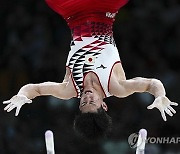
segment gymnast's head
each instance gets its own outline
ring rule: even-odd
[[[92,90],[87,90],[83,92],[81,98],[79,107],[80,111],[80,114],[77,116],[76,117],[74,121],[74,129],[77,134],[82,138],[88,142],[95,142],[102,139],[106,137],[110,131],[112,126],[112,121],[110,116],[106,114],[107,109],[108,109],[106,104],[107,103],[103,102],[103,99],[96,90],[90,89]]]

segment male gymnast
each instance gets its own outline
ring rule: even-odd
[[[47,82],[36,84],[27,84],[20,89],[17,95],[13,96],[10,100],[2,102],[8,105],[3,109],[9,112],[15,108],[17,109],[15,115],[17,116],[22,106],[27,103],[32,103],[32,100],[38,96],[43,96],[50,95],[62,99],[69,99],[75,97],[80,98],[79,108],[81,113],[75,118],[74,125],[75,131],[82,137],[87,140],[97,140],[107,134],[111,128],[111,118],[105,112],[109,109],[103,100],[107,97],[114,96],[121,98],[126,97],[136,92],[140,93],[147,92],[153,95],[155,99],[153,103],[147,107],[149,109],[158,108],[164,121],[166,121],[166,113],[171,116],[177,112],[172,108],[172,104],[176,106],[179,104],[170,101],[166,96],[165,88],[164,87],[160,80],[154,79],[149,79],[141,77],[137,77],[132,79],[126,79],[117,48],[113,36],[112,27],[119,9],[127,3],[127,0],[102,0],[104,1],[96,0],[46,0],[47,4],[56,12],[64,18],[72,32],[72,36],[71,49],[68,56],[66,66],[66,72],[63,83]]]

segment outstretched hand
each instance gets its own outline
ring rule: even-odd
[[[172,104],[174,106],[178,106],[178,103],[172,102],[165,96],[160,96],[156,98],[152,104],[147,107],[147,109],[153,109],[155,106],[161,113],[161,115],[164,121],[167,121],[165,113],[166,113],[170,116],[174,116],[172,115],[176,113],[176,111],[172,108]]]
[[[32,100],[28,99],[25,95],[16,95],[14,96],[9,100],[3,102],[3,104],[7,104],[5,108],[3,109],[8,112],[9,112],[15,108],[16,108],[16,111],[15,116],[18,116],[20,110],[23,104],[24,105],[26,103],[32,103]]]

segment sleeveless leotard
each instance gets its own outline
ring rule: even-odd
[[[77,92],[77,97],[80,98],[83,91],[83,86],[84,78],[89,72],[93,72],[97,77],[104,93],[106,97],[112,96],[109,92],[109,83],[111,74],[113,67],[116,63],[120,62],[120,57],[113,38],[112,26],[115,19],[115,15],[117,14],[119,9],[127,3],[127,0],[65,0],[45,0],[51,8],[63,17],[66,21],[72,32],[71,49],[68,56],[66,66],[70,69],[74,86]]]

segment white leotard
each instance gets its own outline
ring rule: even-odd
[[[82,37],[80,38],[82,39],[77,41],[73,40],[73,44],[69,53],[66,65],[70,70],[71,71],[74,85],[77,92],[77,97],[80,98],[82,92],[84,87],[83,86],[84,77],[87,73],[92,72],[96,75],[99,80],[101,86],[106,97],[112,96],[109,92],[109,84],[111,73],[113,67],[116,63],[120,62],[120,59],[118,51],[115,45],[114,40],[112,36],[104,35],[95,35],[97,36],[87,37]]]

